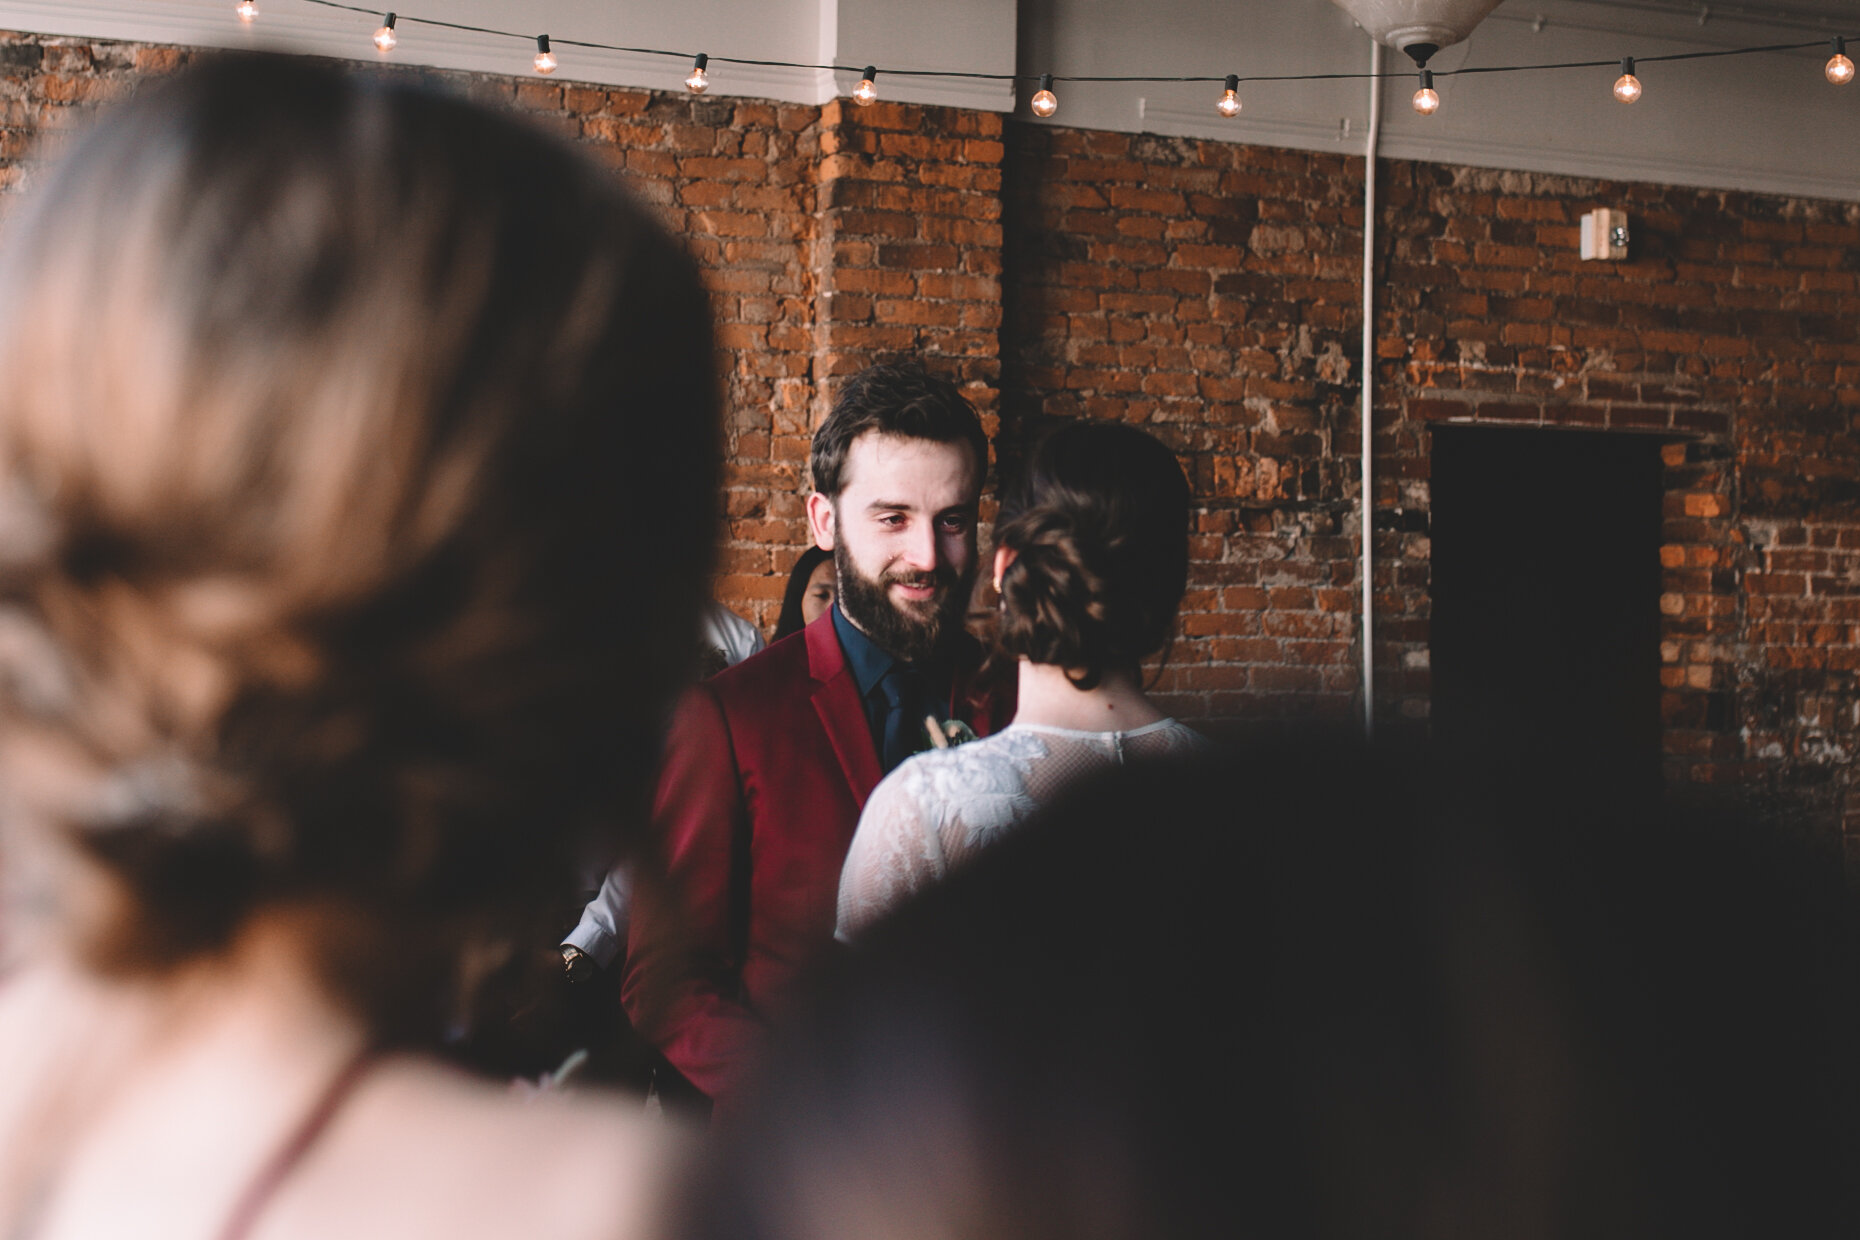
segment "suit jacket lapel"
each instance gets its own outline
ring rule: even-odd
[[[862,807],[883,773],[870,733],[856,681],[842,651],[829,612],[804,629],[808,652],[810,677],[814,680],[812,702],[858,806]]]

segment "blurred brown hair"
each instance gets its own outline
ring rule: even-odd
[[[118,914],[92,943],[99,966],[156,967],[222,944],[254,907],[286,904],[332,911],[325,963],[340,992],[367,1005],[380,994],[353,962],[444,958],[463,936],[564,890],[584,832],[613,829],[645,797],[659,723],[691,652],[714,529],[718,404],[708,305],[693,264],[605,172],[517,119],[390,77],[291,58],[222,56],[147,91],[85,137],[7,226],[0,285],[0,767],[20,819],[63,830],[117,879]]]

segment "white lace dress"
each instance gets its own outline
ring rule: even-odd
[[[838,896],[836,938],[849,942],[906,896],[938,880],[1026,818],[1075,780],[1114,765],[1192,752],[1210,744],[1200,734],[1171,718],[1127,731],[1094,732],[1018,722],[987,738],[953,748],[922,753],[900,765],[875,788],[863,811],[843,869]]]

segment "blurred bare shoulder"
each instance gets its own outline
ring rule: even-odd
[[[501,1086],[422,1060],[399,1058],[387,1061],[276,1203],[276,1221],[305,1236],[486,1238],[520,1236],[543,1240],[648,1240],[663,1234],[663,1204],[693,1142],[680,1127],[645,1116],[638,1100],[598,1090],[522,1097]]]

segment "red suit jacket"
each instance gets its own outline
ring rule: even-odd
[[[883,774],[854,676],[846,661],[829,612],[800,632],[693,688],[679,704],[669,730],[654,805],[654,824],[668,881],[636,889],[621,996],[634,1025],[698,1088],[715,1100],[729,1093],[795,977],[832,945],[840,873],[864,802]],[[1012,718],[1012,696],[984,694],[974,683],[980,648],[965,639],[954,678],[950,711],[985,736]]]

